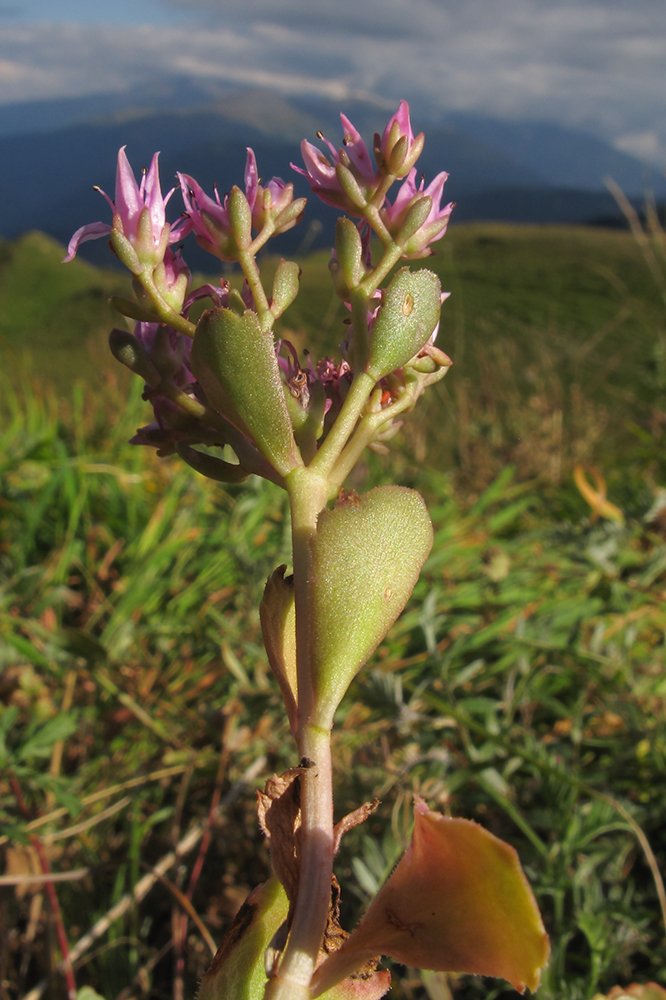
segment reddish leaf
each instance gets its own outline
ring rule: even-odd
[[[357,964],[372,955],[385,954],[408,966],[451,972],[464,972],[505,978],[521,993],[526,987],[535,990],[549,953],[548,941],[533,894],[527,882],[514,849],[472,821],[448,818],[430,811],[422,800],[416,800],[413,842],[396,869],[379,892],[358,927],[335,954],[322,964],[313,981],[313,996],[317,996],[332,983],[349,974]]]

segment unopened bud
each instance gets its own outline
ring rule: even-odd
[[[402,247],[406,245],[408,240],[424,225],[432,209],[432,197],[425,195],[419,197],[407,212],[403,223],[395,239],[396,243]]]
[[[409,148],[409,141],[407,135],[401,135],[391,150],[388,166],[390,175],[398,176],[406,158]],[[395,127],[398,123],[394,122]]]
[[[296,263],[282,259],[279,264],[273,279],[271,311],[276,318],[282,315],[295,299],[298,294],[301,269]]]
[[[341,163],[336,164],[336,176],[339,184],[342,190],[355,208],[363,208],[367,205],[367,200],[354,176],[351,171]]]
[[[112,353],[117,360],[133,372],[141,377],[154,388],[160,385],[162,377],[144,347],[132,333],[115,328],[111,332],[109,338],[109,345]]]
[[[251,241],[252,215],[247,198],[238,186],[233,186],[229,195],[227,206],[231,230],[238,248],[242,250],[247,249]]]
[[[303,213],[307,200],[306,198],[302,197],[295,200],[282,210],[275,220],[276,232],[284,232],[296,225]]]
[[[360,234],[356,225],[349,218],[341,217],[337,219],[335,238],[335,249],[339,266],[349,288],[356,288],[364,275],[363,260],[363,248]]]

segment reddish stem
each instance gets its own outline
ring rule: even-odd
[[[52,881],[46,881],[44,885],[49,905],[55,926],[62,958],[62,965],[68,993],[68,1000],[76,1000],[76,984],[69,951],[69,946],[55,886]],[[50,864],[42,842],[38,835],[30,834],[30,841],[36,853],[42,873],[47,876],[51,874]],[[16,799],[18,807],[24,819],[30,820],[30,813],[25,801],[19,784],[15,776],[10,776],[9,782]]]
[[[225,739],[220,757],[215,784],[210,804],[209,812],[203,834],[197,858],[191,872],[186,893],[187,898],[191,901],[202,870],[205,859],[212,837],[212,828],[220,801],[223,781],[228,761],[228,753]],[[184,948],[189,918],[186,912],[182,912],[180,918],[174,938],[174,944],[176,951],[176,976],[184,977]]]

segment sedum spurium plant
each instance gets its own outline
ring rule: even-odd
[[[375,805],[367,802],[335,824],[332,791],[331,730],[337,708],[354,676],[370,657],[405,606],[432,546],[432,528],[425,504],[416,491],[396,486],[378,487],[361,496],[343,486],[366,447],[382,452],[422,393],[446,374],[451,361],[435,344],[444,294],[434,273],[396,264],[427,257],[446,229],[453,205],[441,206],[445,172],[426,187],[415,168],[425,137],[413,135],[407,104],[403,101],[370,152],[362,138],[343,114],[343,145],[338,149],[320,135],[329,153],[303,141],[303,174],[318,197],[341,210],[330,267],[336,292],[351,313],[341,361],[301,359],[291,343],[274,341],[273,326],[298,294],[299,267],[282,259],[267,290],[255,258],[271,237],[298,224],[306,203],[279,177],[261,185],[254,153],[249,149],[243,187],[211,198],[191,176],[178,174],[185,210],[176,224],[166,222],[166,207],[175,189],[162,196],[156,153],[138,185],[123,148],[119,155],[112,222],[84,225],[71,239],[66,260],[72,260],[81,242],[103,236],[134,277],[135,300],[115,299],[116,308],[135,322],[134,331],[112,330],[110,344],[115,357],[144,380],[155,419],[132,440],[178,456],[204,476],[225,483],[238,483],[254,473],[287,490],[291,506],[293,567],[280,566],[268,580],[259,613],[268,659],[279,684],[297,749],[298,766],[270,779],[259,799],[259,820],[270,846],[275,878],[251,892],[202,982],[200,1000],[291,1000],[379,998],[390,988],[389,972],[376,970],[381,954],[414,967],[504,977],[519,990],[536,989],[549,947],[536,904],[513,849],[473,822],[439,815],[417,798],[412,844],[351,935],[340,928],[334,857],[342,835],[368,817]],[[189,233],[216,258],[239,264],[245,279],[240,293],[223,280],[194,289],[178,245]],[[188,317],[192,303],[205,297],[212,304],[195,325]],[[378,260],[373,259],[372,236],[380,242]],[[392,203],[387,194],[396,181],[400,184]]]

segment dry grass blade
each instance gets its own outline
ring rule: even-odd
[[[86,806],[123,791],[138,787],[149,782],[158,781],[181,773],[185,770],[187,765],[174,765],[174,766],[157,770],[149,773],[103,789],[81,799],[81,805]],[[25,832],[31,832],[38,829],[67,815],[68,809],[61,807],[27,823],[24,828]],[[4,835],[0,840],[0,847],[8,842],[10,838]]]
[[[121,799],[93,817],[50,835],[48,834],[44,835],[44,841],[50,843],[78,835],[90,829],[119,812],[132,801],[128,795]]]
[[[187,855],[196,845],[203,835],[209,818],[192,826],[173,851],[168,852],[134,887],[133,891],[125,895],[84,935],[71,948],[69,954],[70,962],[74,963],[87,951],[96,940],[108,931],[111,926],[133,906],[142,900],[161,877],[181,858]],[[236,798],[246,784],[254,780],[265,768],[266,758],[261,756],[250,765],[221,801],[217,811],[217,815]],[[47,979],[43,979],[24,996],[23,1000],[40,1000],[50,984]]]
[[[79,880],[87,875],[91,869],[87,867],[72,870],[67,872],[55,873],[50,873],[39,875],[9,875],[0,876],[0,886],[23,885],[39,885],[48,882],[63,882]]]
[[[620,814],[630,827],[637,839],[645,857],[653,878],[661,910],[663,926],[666,940],[666,890],[657,859],[643,830],[621,803],[612,797],[600,792],[594,792],[597,797],[609,803]]]
[[[172,894],[191,919],[193,920],[210,950],[213,957],[217,950],[217,946],[210,933],[185,894],[172,882],[152,868],[145,866]]]

